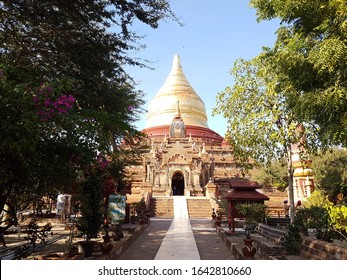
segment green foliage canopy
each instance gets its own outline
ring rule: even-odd
[[[343,193],[343,197],[347,197],[347,152],[345,148],[333,148],[328,151],[324,153],[322,152],[313,157],[313,166],[315,174],[315,183],[319,189],[323,191],[328,195],[331,200],[336,201],[339,193]]]
[[[278,30],[276,43],[272,50],[277,64],[277,71],[281,81],[280,85],[287,98],[288,105],[295,113],[300,122],[310,122],[320,126],[317,132],[323,144],[338,144],[347,145],[347,27],[347,2],[342,0],[319,0],[315,1],[307,0],[276,0],[272,1],[260,0],[250,0],[250,6],[256,9],[258,20],[270,20],[276,18],[281,19],[281,26]]]
[[[262,186],[267,187],[273,187],[283,191],[286,189],[288,182],[288,177],[286,164],[284,160],[279,160],[281,161],[275,161],[271,162],[268,166],[261,166],[259,170],[255,173],[252,176],[252,180],[259,182]]]
[[[1,116],[0,137],[0,165],[1,185],[0,209],[4,208],[5,203],[12,204],[26,196],[25,200],[31,201],[38,196],[66,188],[78,177],[83,166],[92,163],[96,157],[96,153],[111,154],[119,177],[120,167],[133,160],[127,158],[136,154],[134,150],[120,147],[123,140],[142,136],[132,125],[143,108],[142,92],[136,91],[132,80],[125,70],[125,65],[145,66],[141,61],[128,55],[130,51],[134,51],[139,48],[139,36],[130,30],[131,25],[136,19],[157,29],[160,20],[169,19],[177,20],[170,8],[168,1],[124,0],[113,0],[101,1],[91,0],[73,1],[63,0],[23,1],[1,1],[0,26],[0,112]]]

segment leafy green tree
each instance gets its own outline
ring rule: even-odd
[[[236,158],[246,162],[251,158],[255,159],[259,163],[265,166],[270,164],[275,160],[279,161],[284,158],[287,163],[287,170],[291,218],[294,219],[293,171],[292,163],[293,145],[299,143],[300,148],[309,145],[315,145],[315,138],[310,136],[310,126],[305,124],[305,131],[301,126],[290,109],[288,109],[286,95],[277,87],[280,82],[279,77],[274,70],[276,62],[271,55],[270,56],[267,49],[262,54],[248,62],[242,59],[237,60],[231,72],[234,79],[234,85],[226,89],[218,94],[216,107],[213,112],[215,114],[222,114],[227,120],[228,125],[226,137],[233,148],[233,153]]]
[[[297,221],[301,227],[306,228],[315,228],[317,238],[322,239],[329,241],[333,238],[344,240],[347,240],[347,207],[343,205],[334,205],[334,203],[330,201],[328,196],[324,192],[319,190],[315,190],[307,199],[304,203],[303,208],[298,211],[301,217],[299,221]]]
[[[0,209],[4,209],[5,204],[12,207],[20,200],[32,201],[36,197],[65,188],[71,185],[79,174],[83,166],[93,163],[98,152],[107,155],[112,154],[112,158],[118,160],[116,165],[124,165],[135,159],[137,148],[123,148],[121,144],[127,139],[141,137],[140,133],[132,126],[143,106],[142,93],[135,90],[134,83],[124,68],[126,64],[144,66],[141,61],[128,55],[129,51],[133,51],[140,47],[139,42],[140,36],[130,30],[133,21],[138,20],[156,29],[162,19],[176,19],[170,8],[168,1],[126,0],[113,0],[101,1],[91,0],[73,1],[63,0],[23,1],[0,1],[0,18],[0,112],[1,116],[0,137],[0,184],[1,188]],[[119,178],[121,173],[117,172],[115,176]]]
[[[313,229],[315,235],[317,239],[321,239],[325,241],[331,242],[334,237],[334,232],[331,227],[330,222],[328,209],[326,207],[318,206],[312,206],[299,209],[297,213],[297,217],[295,223],[307,236],[308,232],[308,229]]]
[[[326,208],[333,205],[334,204],[330,201],[328,196],[321,191],[320,190],[316,190],[310,195],[312,196],[308,197],[304,203],[304,208],[317,207]]]
[[[336,201],[338,194],[342,193],[344,199],[347,195],[347,153],[346,149],[342,148],[333,148],[326,152],[321,152],[312,158],[313,160],[313,166],[315,174],[315,183],[319,189],[325,192],[329,196],[331,200]]]
[[[299,255],[301,251],[301,245],[302,239],[300,233],[300,229],[298,226],[294,224],[290,224],[288,227],[288,232],[286,236],[284,236],[284,239],[283,244],[286,254],[291,255]]]
[[[255,9],[259,21],[264,20],[279,19],[282,23],[277,32],[277,39],[272,51],[277,62],[276,70],[281,80],[280,86],[287,99],[287,103],[300,122],[311,122],[319,127],[316,133],[320,136],[320,140],[327,145],[338,144],[347,145],[347,74],[346,70],[347,66],[347,5],[346,1],[336,0],[304,0],[300,1],[292,0],[275,0],[271,1],[261,0],[251,0],[250,5]]]
[[[287,187],[288,177],[286,166],[286,162],[282,159],[282,160],[272,162],[267,166],[261,166],[259,170],[260,171],[258,171],[252,175],[252,180],[259,182],[262,185],[266,188],[268,187],[272,187],[276,188],[281,191],[285,191],[286,187]]]
[[[86,179],[81,185],[81,192],[79,197],[80,199],[81,205],[80,209],[82,216],[78,221],[78,229],[84,234],[87,241],[91,239],[96,237],[101,227],[102,223],[102,185],[102,177],[94,171],[89,174]]]
[[[332,206],[328,207],[329,216],[330,222],[330,224],[335,233],[337,233],[337,238],[347,241],[347,206],[342,205],[338,205],[336,206]]]

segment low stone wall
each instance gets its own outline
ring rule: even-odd
[[[311,237],[304,237],[301,246],[301,255],[306,258],[316,260],[347,260],[347,248],[342,247],[337,245],[338,244],[331,243],[324,241]]]
[[[284,237],[287,233],[287,231],[279,228],[272,227],[262,223],[258,223],[256,230],[256,234],[253,234],[252,236],[254,240],[254,244],[257,249],[257,251],[263,258],[268,259],[274,256],[283,256],[283,249],[282,245],[284,240]]]
[[[245,259],[241,251],[241,250],[240,244],[232,243],[230,239],[228,239],[227,234],[222,227],[218,227],[217,226],[216,231],[218,235],[222,240],[227,247],[232,253],[235,257],[236,259],[243,260]],[[238,248],[239,246],[240,248]]]
[[[254,246],[256,247],[258,254],[262,256],[265,259],[269,259],[270,257],[277,256],[275,257],[280,256],[283,254],[283,250],[282,246],[274,243],[261,236],[253,235],[254,242]]]
[[[347,248],[339,246],[339,245],[320,240],[313,237],[304,237],[301,246],[301,256],[297,256],[296,259],[319,260],[347,260]],[[285,259],[284,253],[281,244],[285,231],[267,226],[261,226],[263,235],[258,234],[253,234],[252,236],[254,240],[254,245],[257,249],[257,253],[261,259]],[[217,227],[216,230],[218,235],[237,259],[245,259],[241,251],[243,246],[241,241],[238,243],[232,243],[230,239],[228,239],[228,233],[224,231],[222,227]],[[271,237],[279,243],[276,244],[266,239],[264,235]]]

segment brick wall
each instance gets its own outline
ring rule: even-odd
[[[347,260],[347,247],[342,247],[335,244],[324,241],[311,237],[304,237],[302,242],[301,249],[301,255],[310,259],[319,260]]]

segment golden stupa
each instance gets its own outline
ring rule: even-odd
[[[181,115],[186,125],[191,125],[204,127],[208,128],[207,121],[207,117],[204,103],[191,86],[183,72],[179,55],[175,55],[173,61],[172,69],[163,85],[149,104],[146,128],[171,124],[173,116],[175,114],[178,100],[179,102]]]
[[[177,103],[179,103],[180,113],[185,125],[187,129],[187,135],[221,143],[223,139],[220,135],[213,131],[208,127],[205,105],[188,81],[183,71],[179,55],[175,55],[173,61],[172,69],[162,86],[149,104],[146,125],[143,131],[151,138],[162,138],[169,134],[169,130],[177,109]]]

